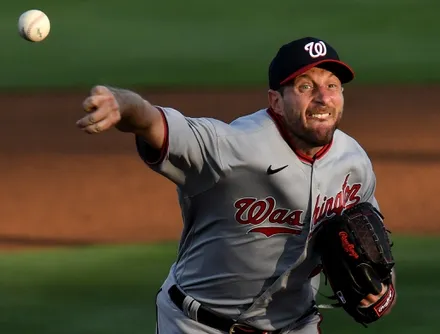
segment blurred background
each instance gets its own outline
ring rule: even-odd
[[[362,144],[372,159],[378,181],[377,196],[395,242],[399,299],[393,314],[370,327],[376,333],[438,333],[435,323],[440,295],[437,279],[440,269],[439,206],[440,142],[437,130],[440,119],[437,100],[440,95],[439,1],[433,0],[316,0],[312,2],[247,0],[212,2],[198,0],[126,1],[19,0],[3,4],[0,14],[0,34],[2,45],[0,56],[0,172],[0,332],[10,334],[71,334],[154,333],[155,306],[154,297],[175,257],[181,222],[174,186],[149,170],[137,156],[132,136],[113,131],[97,136],[87,136],[75,127],[75,121],[83,116],[81,104],[94,84],[105,84],[133,89],[155,104],[174,107],[189,116],[210,116],[228,121],[266,106],[268,64],[281,45],[294,39],[306,36],[322,38],[335,47],[341,56],[356,72],[356,80],[345,87],[346,106],[342,128]],[[17,23],[20,13],[33,8],[43,10],[51,20],[51,34],[41,43],[28,43],[18,36]],[[340,310],[324,310],[323,333],[359,333],[365,331]]]

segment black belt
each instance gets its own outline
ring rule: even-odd
[[[201,305],[197,311],[197,321],[208,326],[225,332],[231,334],[276,334],[281,332],[281,330],[269,331],[263,331],[252,327],[248,325],[238,323],[232,319],[223,316],[215,313],[212,311]],[[168,292],[171,299],[178,308],[183,311],[183,302],[186,296],[176,285],[172,285]]]

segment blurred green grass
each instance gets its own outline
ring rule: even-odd
[[[124,333],[137,334],[154,332],[155,316],[155,295],[175,258],[177,246],[174,242],[154,245],[138,245],[35,251],[0,253],[0,332],[11,334],[118,334]],[[436,321],[440,291],[438,280],[440,269],[440,238],[414,238],[394,236],[396,261],[398,262],[397,275],[398,302],[392,314],[366,329],[355,323],[342,310],[324,310],[323,333],[359,333],[363,332],[408,334],[416,332],[426,334],[437,333]],[[322,293],[328,293],[325,286]],[[319,302],[329,302],[323,299]]]
[[[431,83],[440,81],[440,45],[437,41],[440,22],[437,17],[440,9],[440,1],[433,0],[345,0],[301,2],[289,0],[280,0],[271,3],[264,0],[251,0],[211,2],[200,0],[179,1],[175,0],[151,1],[132,0],[118,1],[114,0],[74,1],[45,0],[41,1],[22,0],[3,3],[0,14],[1,62],[0,90],[33,87],[71,87],[102,83],[127,86],[265,85],[268,64],[280,45],[295,38],[311,35],[326,39],[338,49],[341,55],[357,71],[359,83]],[[51,35],[43,43],[30,43],[18,37],[17,20],[22,11],[36,7],[46,12],[52,23]]]
[[[155,296],[175,254],[175,244],[169,244],[146,246],[104,247],[26,252],[22,253],[2,254],[0,258],[0,333],[17,334],[99,334],[124,333],[137,334],[154,332],[155,316]]]

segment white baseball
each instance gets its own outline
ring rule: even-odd
[[[34,42],[39,42],[44,40],[48,35],[50,31],[50,21],[48,17],[45,13],[40,10],[33,9],[27,11],[20,15],[18,22],[18,27],[20,36],[29,41]]]

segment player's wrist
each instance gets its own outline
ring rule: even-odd
[[[117,128],[123,131],[128,132],[135,132],[141,130],[147,129],[150,125],[148,114],[148,109],[147,102],[138,94],[132,91],[128,90],[111,87],[109,87],[119,107],[119,111],[121,116],[121,120],[117,126]]]

